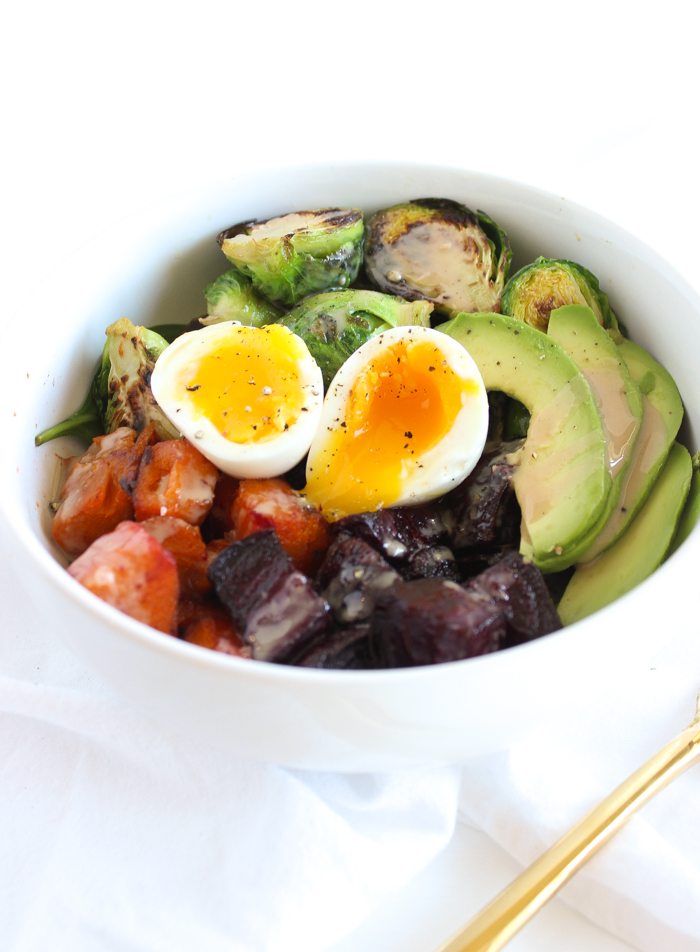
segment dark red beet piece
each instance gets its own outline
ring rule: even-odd
[[[495,651],[501,646],[506,634],[505,616],[499,604],[483,592],[466,590],[450,581],[438,579],[422,579],[413,581],[399,581],[378,597],[372,621],[370,637],[373,654],[379,663],[388,667],[400,667],[431,664],[467,658]]]
[[[377,595],[400,577],[386,560],[367,543],[358,537],[343,534],[336,537],[327,552],[317,576],[317,585],[330,605],[337,622],[342,625],[352,624],[367,619],[372,613]]]
[[[430,546],[419,549],[411,555],[402,571],[403,576],[408,579],[427,578],[443,578],[457,581],[461,578],[460,571],[453,552],[446,546]]]
[[[515,465],[507,458],[522,445],[522,441],[492,445],[484,454],[468,479],[444,498],[443,503],[453,515],[452,547],[457,551],[486,546],[518,545],[520,514],[512,484]]]
[[[284,663],[293,663],[300,654],[310,648],[330,627],[329,607],[325,600],[315,593],[308,579],[294,567],[292,561],[282,548],[273,530],[265,530],[230,545],[213,560],[209,568],[209,575],[219,599],[227,609],[243,640],[252,647],[253,658]]]
[[[365,669],[373,667],[369,649],[369,623],[363,623],[337,630],[326,637],[295,662],[300,666],[330,669]]]
[[[438,505],[427,504],[413,507],[402,507],[358,514],[346,517],[335,524],[335,531],[361,538],[378,552],[407,579],[434,577],[454,579],[461,578],[452,552],[447,546],[449,539],[449,528]]]
[[[510,552],[498,562],[484,571],[466,585],[466,591],[481,591],[500,605],[506,619],[508,631],[504,647],[528,641],[561,628],[561,623],[543,575],[533,563],[527,562],[518,552]]]
[[[336,533],[344,532],[361,538],[371,545],[390,562],[397,565],[407,559],[411,553],[427,546],[444,545],[449,542],[449,532],[439,508],[432,504],[412,507],[400,507],[352,515],[338,521],[334,526]]]

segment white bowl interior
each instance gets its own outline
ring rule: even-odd
[[[36,334],[17,336],[7,394],[9,450],[3,459],[4,509],[28,569],[49,584],[44,606],[82,656],[130,698],[237,754],[304,767],[354,770],[461,759],[508,744],[518,729],[534,725],[577,687],[571,669],[585,670],[599,682],[615,681],[622,663],[643,666],[661,637],[660,599],[673,590],[676,598],[690,572],[698,541],[696,532],[667,564],[635,592],[582,623],[534,643],[488,657],[426,669],[382,672],[320,672],[238,661],[161,636],[115,612],[84,591],[61,570],[47,534],[48,506],[55,485],[56,455],[76,450],[67,440],[34,449],[33,434],[75,410],[85,394],[107,326],[122,315],[143,324],[185,322],[204,312],[203,287],[228,267],[214,240],[219,230],[239,221],[315,206],[354,205],[368,212],[398,201],[426,196],[449,197],[487,212],[509,233],[515,253],[513,270],[539,255],[570,258],[594,271],[633,339],[646,347],[673,373],[687,408],[684,440],[695,449],[700,418],[700,383],[692,344],[700,312],[696,295],[675,272],[651,250],[599,215],[529,187],[455,169],[410,165],[357,163],[341,166],[289,169],[193,189],[109,227],[62,264],[52,286],[52,310],[36,315]],[[605,665],[593,664],[594,646],[605,644]],[[222,731],[222,718],[247,727]]]

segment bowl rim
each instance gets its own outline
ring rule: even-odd
[[[604,618],[624,617],[629,599],[647,588],[652,578],[658,581],[667,579],[671,565],[678,559],[676,552],[648,578],[633,590],[587,618],[533,641],[481,656],[436,664],[401,668],[340,670],[311,668],[236,657],[188,643],[175,636],[170,636],[130,617],[100,599],[74,580],[16,509],[6,504],[8,494],[0,492],[0,517],[55,588],[82,608],[88,617],[105,624],[149,652],[174,656],[198,667],[223,672],[244,672],[251,679],[317,684],[321,681],[331,686],[363,686],[397,682],[411,683],[415,678],[460,676],[466,664],[472,670],[498,664],[503,655],[526,654],[534,658],[543,651],[549,652],[553,644],[587,638],[593,625],[599,626]],[[149,220],[164,206],[170,208],[175,194],[179,198],[178,214],[196,209],[196,198],[220,188],[230,193],[237,184],[262,183],[276,172],[296,177],[308,177],[332,169],[342,175],[343,171],[378,173],[400,170],[421,175],[453,175],[497,190],[506,202],[528,198],[546,210],[559,211],[564,207],[573,215],[595,220],[611,241],[622,239],[626,248],[641,257],[652,257],[694,309],[700,314],[700,296],[684,277],[655,249],[595,209],[515,178],[500,176],[459,165],[398,158],[307,162],[291,165],[281,162],[237,171],[234,175],[190,183],[155,201],[143,202],[116,220],[105,221],[88,237],[61,256],[55,267],[66,266],[100,235],[105,235],[118,222],[122,228],[145,218]],[[690,553],[700,549],[700,529],[699,525],[682,546]]]

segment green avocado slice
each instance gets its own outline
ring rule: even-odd
[[[616,345],[633,379],[642,393],[643,405],[642,426],[616,502],[603,529],[582,558],[582,562],[592,561],[613,544],[624,532],[646,499],[664,464],[678,432],[683,416],[683,406],[677,386],[668,371],[645,350],[637,344],[625,339]]]
[[[557,608],[563,625],[567,625],[584,618],[625,594],[649,576],[662,562],[670,546],[688,494],[692,473],[691,459],[688,450],[680,444],[674,443],[659,477],[652,488],[643,506],[622,536],[595,561],[578,567],[571,579]]]
[[[694,454],[691,459],[693,470],[692,478],[689,491],[684,508],[679,521],[669,554],[675,551],[685,540],[690,534],[700,519],[700,452]]]
[[[599,322],[590,307],[583,305],[567,305],[552,311],[547,333],[571,358],[589,383],[598,407],[606,439],[607,464],[611,477],[611,489],[605,506],[600,516],[569,553],[569,566],[583,557],[605,525],[617,502],[632,460],[643,417],[643,402],[641,393],[634,381],[615,343]],[[559,559],[557,568],[565,567]]]
[[[469,352],[479,368],[487,389],[501,391],[524,404],[532,416],[524,445],[518,456],[514,487],[522,513],[523,551],[538,564],[545,564],[552,571],[571,563],[569,555],[604,512],[611,485],[603,427],[590,386],[574,363],[552,338],[519,320],[498,314],[484,313],[462,313],[438,328],[460,342]]]

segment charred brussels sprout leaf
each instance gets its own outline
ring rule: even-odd
[[[362,212],[356,209],[331,208],[312,211],[302,211],[267,220],[242,223],[226,230],[217,237],[223,252],[236,269],[251,280],[253,288],[269,301],[285,306],[292,306],[307,295],[328,289],[348,287],[356,277],[362,260],[364,229]]]
[[[359,290],[342,290],[310,296],[279,321],[303,339],[312,355],[321,368],[326,389],[340,367],[350,355],[375,334],[394,326],[405,325],[428,326],[433,305],[426,301],[411,302],[375,291]]]
[[[207,316],[200,319],[200,323],[206,326],[223,321],[234,320],[248,326],[259,327],[276,321],[279,316],[278,310],[256,292],[253,288],[251,280],[232,267],[206,287],[204,293],[207,304]]]
[[[483,212],[474,212],[459,203],[445,199],[421,199],[379,211],[368,221],[365,267],[371,282],[383,291],[399,295],[410,300],[426,299],[448,313],[483,311],[498,311],[512,256],[509,240],[501,228]]]
[[[583,266],[569,260],[540,257],[531,264],[519,270],[507,283],[502,300],[502,312],[546,332],[551,311],[565,305],[574,304],[586,305],[592,309],[599,323],[615,337],[618,333],[618,321],[610,306],[607,296],[600,288],[598,279]]]
[[[153,423],[159,436],[164,439],[179,436],[155,402],[150,389],[150,376],[156,359],[168,344],[167,340],[153,329],[134,325],[124,317],[106,329],[107,337],[98,366],[83,404],[65,420],[43,431],[35,437],[35,445],[41,445],[62,436],[73,436],[88,442],[98,435],[111,432],[121,426],[126,426],[139,430],[147,423]]]
[[[106,432],[111,432],[122,426],[128,426],[138,431],[148,424],[152,424],[161,440],[179,436],[178,432],[170,423],[154,399],[150,385],[150,377],[158,357],[168,345],[166,340],[155,332],[145,327],[133,325],[128,319],[123,318],[106,328],[107,339],[98,379],[99,399],[105,400],[103,414]]]

